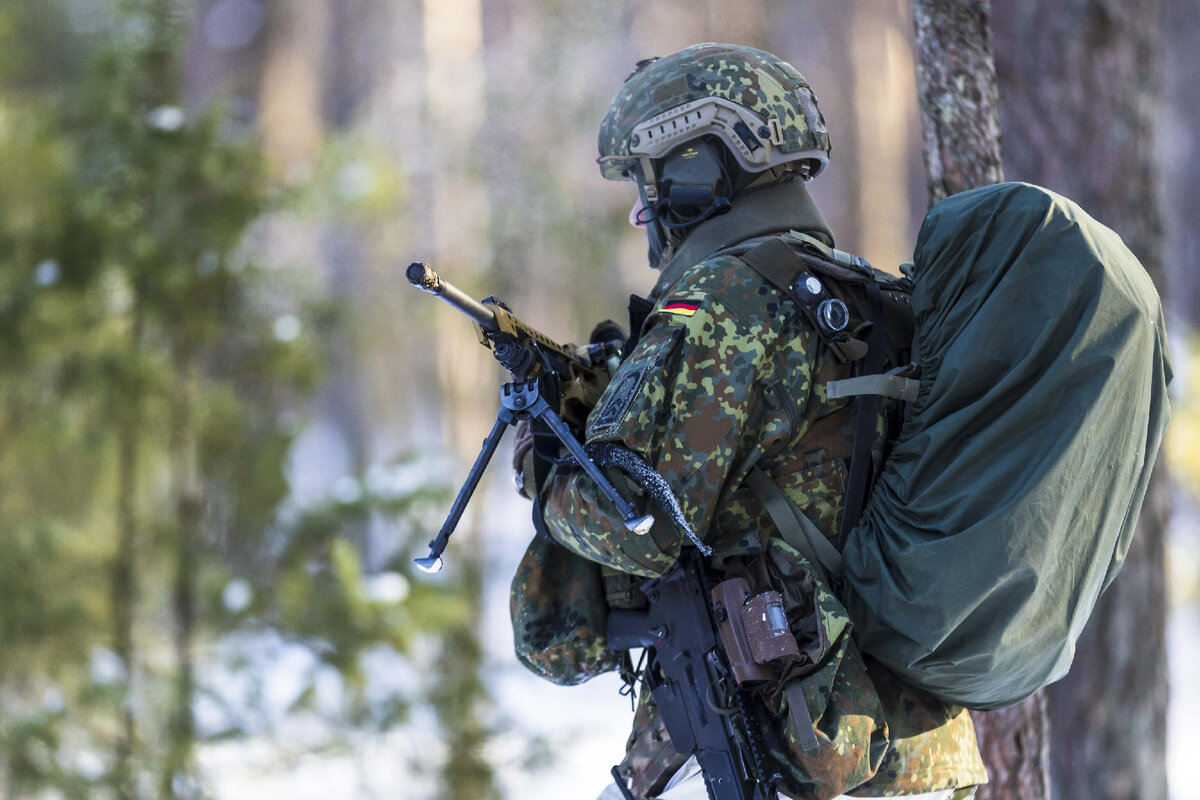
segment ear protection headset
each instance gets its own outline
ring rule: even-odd
[[[658,164],[656,201],[649,203],[647,188],[648,177],[638,168],[636,178],[643,206],[638,221],[645,224],[650,251],[650,264],[658,264],[673,232],[680,239],[690,228],[731,209],[729,197],[733,189],[733,181],[722,154],[723,146],[703,138],[682,145],[669,152]]]

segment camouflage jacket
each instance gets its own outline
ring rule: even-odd
[[[697,230],[664,272],[651,297],[655,302],[636,345],[587,421],[587,442],[616,442],[636,452],[669,483],[689,524],[712,549],[714,570],[743,569],[758,592],[771,587],[783,593],[789,617],[815,608],[824,628],[824,655],[802,682],[823,750],[813,759],[803,756],[779,686],[760,694],[780,726],[773,754],[785,774],[781,790],[794,797],[831,797],[850,790],[860,797],[920,793],[986,782],[969,714],[908,688],[856,649],[845,610],[804,556],[777,531],[770,517],[744,482],[752,467],[759,467],[827,538],[836,538],[854,419],[845,400],[829,400],[823,382],[846,374],[790,302],[736,256],[703,254],[697,263],[686,247],[709,227],[708,235],[696,241],[714,250],[764,233],[802,226],[819,235],[824,225],[803,213],[786,226],[771,218],[783,204],[777,198],[759,214],[730,212],[714,235],[711,221]],[[602,566],[603,576],[551,586],[541,566],[527,558],[514,581],[514,607],[548,601],[562,620],[577,623],[606,595],[607,607],[639,602],[631,576],[659,576],[675,562],[688,537],[665,517],[645,536],[627,533],[618,514],[581,470],[556,468],[543,487],[544,521],[551,536],[565,551]],[[610,667],[601,632],[591,630],[590,663],[529,664],[543,674],[572,667],[597,671]],[[644,697],[637,721],[641,728],[661,728]],[[560,657],[549,649],[526,656],[526,663]],[[796,184],[770,190],[786,199],[804,188]],[[636,762],[640,754],[631,751],[625,764]],[[639,738],[636,729],[629,745],[635,751]]]

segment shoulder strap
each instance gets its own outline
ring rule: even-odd
[[[881,287],[873,271],[865,260],[837,250],[801,233],[790,233],[789,238],[800,243],[809,255],[801,256],[779,236],[756,246],[740,257],[775,287],[799,304],[831,350],[843,362],[864,359],[859,377],[834,383],[832,397],[858,395],[853,449],[849,468],[837,549],[841,549],[849,532],[857,523],[864,507],[871,476],[871,454],[880,394],[907,396],[914,393],[915,380],[882,374],[886,366],[888,338]],[[869,324],[863,326],[868,342],[831,332],[820,324],[817,305],[828,295],[816,274],[815,266],[808,263],[809,258],[833,263],[834,268],[844,270],[843,279],[851,280],[865,292],[863,315]],[[820,295],[797,284],[815,285],[813,280],[823,288]]]
[[[739,257],[778,289],[788,295],[792,294],[791,285],[804,270],[804,266],[793,251],[779,236],[772,237],[757,245]]]
[[[782,293],[794,301],[802,310],[820,337],[842,363],[859,360],[866,355],[867,347],[864,342],[840,330],[831,330],[821,319],[824,303],[832,302],[846,308],[843,302],[832,297],[819,277],[799,255],[780,237],[773,237],[742,254],[740,258]]]
[[[760,468],[755,467],[747,475],[746,484],[766,510],[783,538],[802,552],[815,566],[819,566],[833,582],[839,580],[842,572],[842,555],[837,549],[804,514],[795,508],[780,488]]]
[[[791,232],[785,237],[775,237],[755,246],[739,257],[800,307],[834,354],[842,362],[862,360],[859,377],[827,384],[831,398],[857,396],[855,432],[837,547],[840,551],[850,530],[856,525],[864,508],[872,472],[872,453],[880,394],[912,401],[920,384],[906,375],[883,374],[888,362],[890,333],[893,359],[904,345],[894,339],[912,336],[912,321],[906,290],[901,288],[905,279],[885,279],[864,260],[798,232]],[[829,294],[817,273],[858,288],[854,300],[865,323],[854,332],[865,332],[867,342],[821,324],[820,311]],[[887,283],[887,295],[882,291],[881,282]],[[799,246],[805,252],[797,253],[793,245]]]
[[[876,429],[879,395],[869,394],[859,398],[857,402],[854,442],[844,501],[838,544],[839,551],[844,547],[849,532],[857,523],[865,505],[867,489],[870,482],[872,446]],[[870,306],[871,327],[869,331],[869,348],[863,372],[868,376],[878,375],[885,367],[885,354],[886,338],[879,284],[866,284]]]
[[[788,233],[789,237],[801,243],[805,249],[841,266],[850,269],[870,275],[871,271],[871,265],[866,259],[830,246],[816,238],[800,231],[793,230]]]

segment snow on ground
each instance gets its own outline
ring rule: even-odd
[[[490,479],[476,499],[489,566],[482,625],[493,705],[486,718],[496,732],[486,753],[497,769],[497,782],[506,798],[546,797],[558,800],[592,800],[610,780],[609,770],[622,756],[632,714],[628,699],[618,694],[622,682],[610,673],[577,687],[557,687],[527,672],[515,658],[508,609],[509,582],[531,536],[530,505],[516,495],[505,472],[508,455],[497,455]],[[220,800],[260,800],[264,797],[285,797],[291,800],[376,800],[437,800],[433,771],[445,757],[431,713],[418,711],[408,725],[384,735],[364,735],[353,740],[348,751],[322,752],[305,744],[324,740],[316,722],[279,723],[302,683],[302,675],[315,667],[306,650],[265,637],[259,642],[246,640],[227,643],[241,652],[254,654],[269,701],[263,731],[278,726],[276,733],[202,745],[198,755],[209,793]],[[403,684],[411,695],[422,681],[409,666],[367,660],[368,684]],[[236,706],[248,690],[232,672],[228,680],[218,677],[228,705]],[[210,667],[217,670],[224,655],[219,649]],[[200,709],[202,715],[218,720],[222,713]],[[432,769],[414,769],[421,762]]]
[[[579,686],[559,687],[533,675],[521,666],[513,653],[513,641],[508,609],[509,580],[531,537],[530,504],[516,495],[506,481],[497,481],[487,500],[493,519],[499,522],[492,538],[492,584],[486,588],[485,643],[494,666],[492,690],[501,714],[518,721],[522,730],[510,734],[521,741],[496,742],[497,754],[517,752],[533,735],[543,737],[553,745],[554,760],[541,770],[528,770],[510,760],[499,769],[499,781],[507,798],[545,797],[560,800],[593,800],[611,779],[609,771],[622,757],[632,718],[629,699],[617,694],[622,684],[615,674],[605,674]]]
[[[622,755],[631,715],[628,699],[617,694],[621,682],[611,673],[576,687],[556,687],[522,669],[513,654],[508,609],[508,581],[530,537],[529,504],[513,494],[504,474],[491,479],[484,494],[478,497],[489,564],[483,629],[489,664],[489,685],[494,701],[489,718],[496,731],[487,754],[497,766],[497,780],[505,798],[545,797],[560,800],[592,800],[610,780],[609,771]],[[347,753],[305,752],[304,741],[320,740],[320,732],[297,727],[280,733],[294,756],[281,759],[280,742],[264,737],[204,745],[198,753],[211,795],[222,800],[259,800],[264,797],[286,797],[290,800],[329,800],[347,798],[402,800],[436,800],[436,784],[430,772],[414,769],[414,763],[439,764],[444,755],[431,714],[418,712],[410,725],[383,736],[362,736]],[[1200,800],[1200,786],[1194,779],[1195,755],[1200,748],[1200,618],[1200,510],[1181,502],[1175,515],[1171,545],[1172,588],[1176,603],[1169,622],[1171,697],[1168,763],[1172,800]],[[298,682],[296,672],[311,668],[309,661],[295,652],[263,658],[274,665],[265,682],[281,708],[288,703]],[[392,663],[371,668],[410,686],[420,682],[413,674],[399,674]],[[530,765],[531,745],[542,740],[550,757],[537,765]],[[509,459],[497,456],[495,472]]]
[[[1171,691],[1171,702],[1168,720],[1168,775],[1171,800],[1200,800],[1200,784],[1196,783],[1195,760],[1200,748],[1200,726],[1196,725],[1200,717],[1200,612],[1193,606],[1178,609],[1173,613],[1168,627]]]

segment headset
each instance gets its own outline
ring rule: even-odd
[[[646,226],[650,265],[658,265],[671,240],[680,240],[695,226],[715,216],[728,212],[732,206],[730,198],[736,189],[724,145],[704,137],[677,147],[660,160],[657,166],[657,200],[649,203],[646,188],[646,177],[639,166],[634,173],[643,206],[636,221]]]

